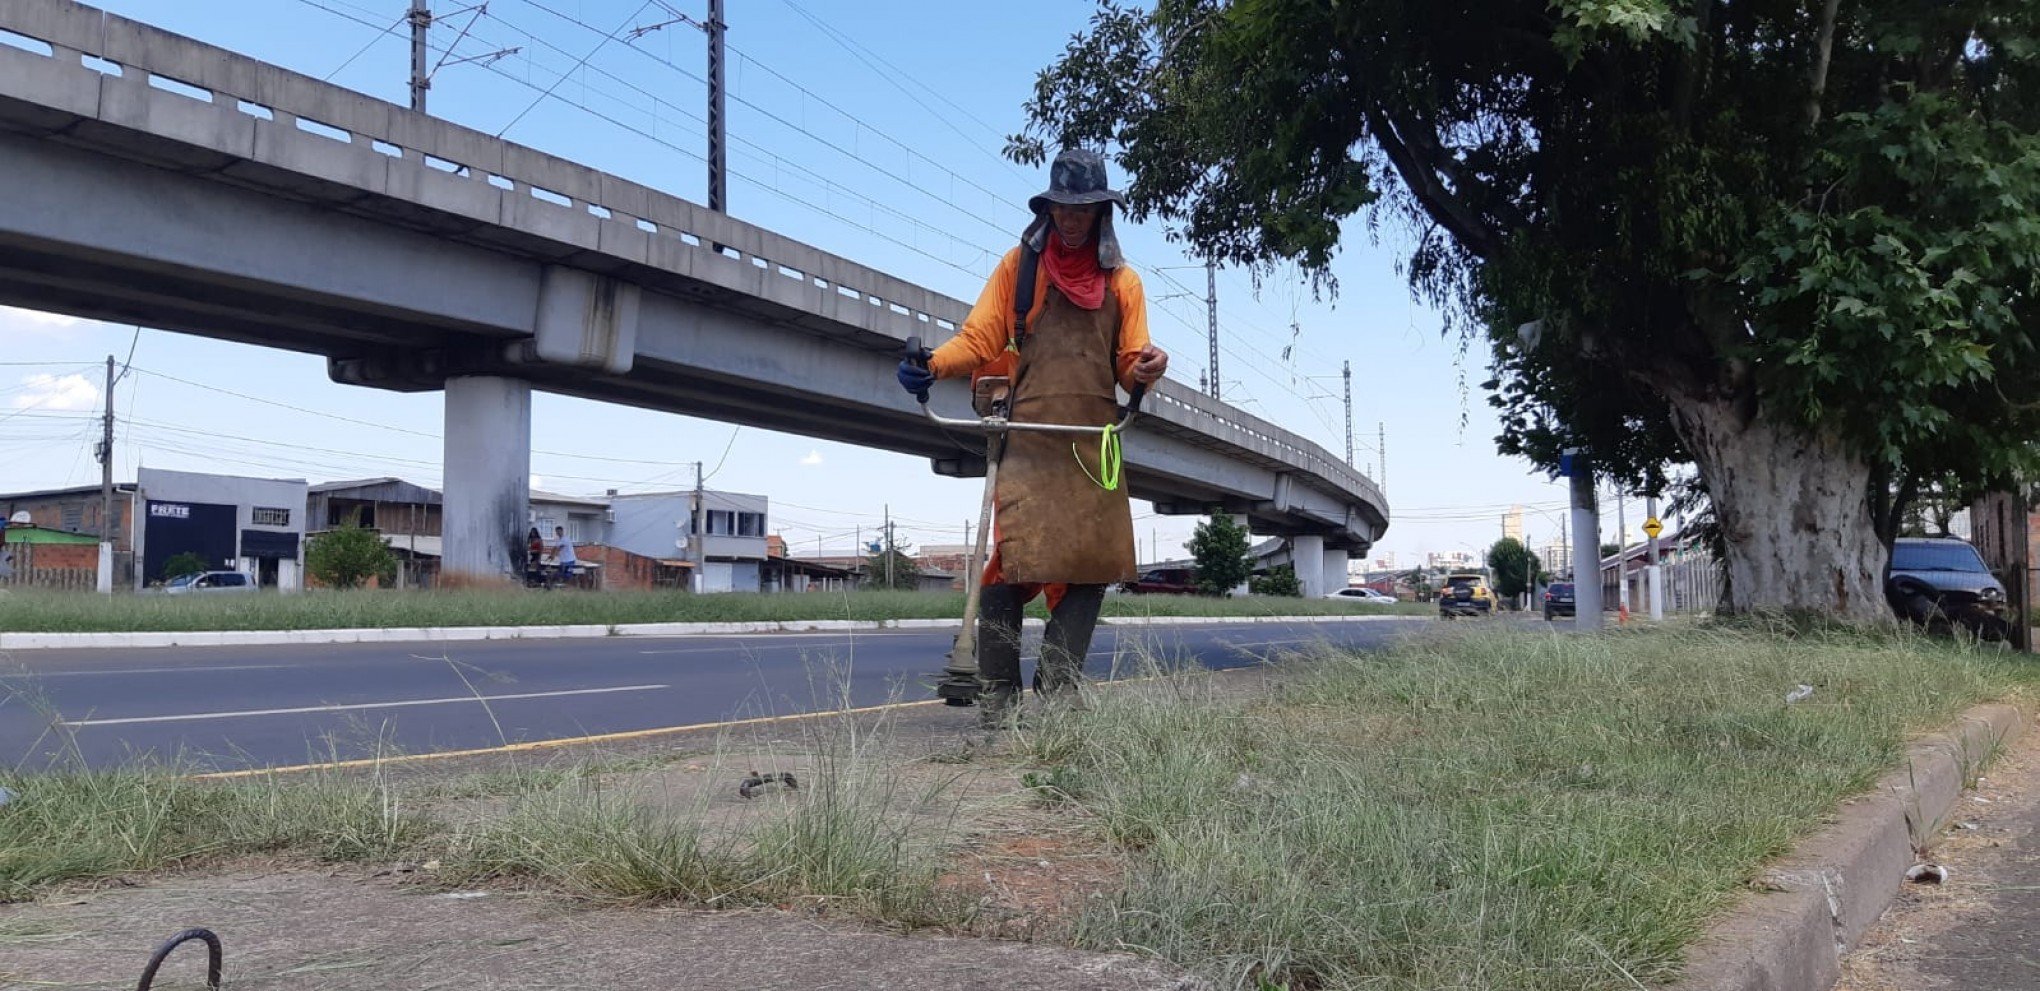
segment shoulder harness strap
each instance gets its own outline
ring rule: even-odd
[[[1019,262],[1019,269],[1014,298],[1014,319],[1009,349],[1017,352],[1023,347],[1028,334],[1027,320],[1033,304],[1040,257],[1040,252],[1023,238]]]

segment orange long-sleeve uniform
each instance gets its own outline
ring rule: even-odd
[[[974,374],[1009,374],[1015,356],[1008,348],[1013,327],[1014,297],[1017,290],[1021,249],[1015,246],[1002,259],[958,333],[934,350],[929,367],[938,378],[951,378]],[[1120,319],[1115,377],[1123,389],[1132,389],[1131,369],[1150,342],[1144,291],[1139,277],[1130,267],[1122,265],[1110,273],[1110,291],[1116,296]],[[1039,318],[1050,283],[1046,271],[1038,272],[1028,321],[1031,328]]]
[[[1003,257],[957,335],[934,350],[928,367],[939,378],[1012,373],[1018,354],[1008,348],[1013,328],[1014,296],[1017,291],[1021,249],[1016,246]],[[1150,340],[1143,286],[1137,274],[1124,264],[1111,272],[1109,286],[1119,308],[1120,319],[1115,372],[1120,387],[1130,390],[1134,385],[1130,372]],[[1050,283],[1045,271],[1038,272],[1028,319],[1030,329],[1039,319]],[[1044,592],[1052,610],[1067,590],[1066,584],[1023,585],[1027,601]],[[988,585],[1003,583],[1001,559],[996,548],[984,568],[982,582]]]

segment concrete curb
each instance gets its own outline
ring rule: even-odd
[[[1896,896],[1917,849],[1937,833],[1956,804],[1969,778],[1998,748],[2020,736],[2027,722],[2018,708],[1995,703],[1969,710],[1948,731],[1912,745],[1907,766],[1881,778],[1871,792],[1844,805],[1833,824],[1799,844],[1797,851],[1765,872],[1760,881],[1764,891],[1745,896],[1729,916],[1709,929],[1690,951],[1685,975],[1671,991],[1828,991],[1839,979],[1841,961]]]
[[[0,633],[0,651],[71,648],[134,648],[432,642],[456,642],[517,639],[573,639],[617,636],[660,637],[877,631],[954,628],[957,619],[902,619],[871,621],[831,620],[510,626],[288,630],[91,633]],[[1424,616],[1375,616],[1121,617],[1101,620],[1103,624],[1121,626],[1161,626],[1375,622],[1426,619]],[[1029,619],[1028,626],[1040,626],[1042,621]]]

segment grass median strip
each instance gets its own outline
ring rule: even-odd
[[[1001,884],[976,885],[992,836],[1011,847],[1015,829],[1051,829],[1023,866],[1059,859],[1110,868],[1085,875],[1104,889],[1029,918],[1026,933],[1088,947],[1153,953],[1243,991],[1368,988],[1620,989],[1674,975],[1684,946],[1774,857],[1899,760],[1905,741],[1983,700],[2019,695],[2040,679],[2031,662],[1902,634],[1689,628],[1568,636],[1487,627],[1414,640],[1381,652],[1322,658],[1283,669],[1267,691],[1208,674],[1172,675],[1095,692],[1087,709],[1036,709],[998,747],[929,754],[889,743],[887,727],[817,720],[763,734],[768,750],[723,754],[680,768],[656,759],[510,770],[454,780],[368,772],[195,782],[164,769],[0,775],[20,797],[0,810],[0,896],[27,897],[54,884],[281,850],[330,859],[431,863],[433,884],[542,886],[587,899],[832,907],[893,924],[996,932]],[[738,801],[733,775],[753,767],[795,771],[801,787]]]
[[[963,612],[961,592],[883,592],[692,595],[672,592],[610,592],[317,590],[297,595],[97,595],[16,590],[0,592],[0,631],[26,633],[142,632],[590,625],[680,622],[787,622],[824,620],[955,619]],[[1262,597],[1223,599],[1190,596],[1108,595],[1106,617],[1173,616],[1247,617],[1289,615],[1430,615],[1435,607],[1412,603],[1371,607],[1336,601]]]
[[[1091,817],[1105,840],[1130,854],[1130,878],[1117,898],[1077,919],[1074,939],[1089,947],[1139,947],[1219,977],[1223,987],[1613,989],[1671,977],[1684,947],[1760,867],[1897,761],[1907,738],[1943,725],[1964,708],[2033,681],[2033,668],[1917,638],[1843,632],[1780,637],[1728,629],[1566,637],[1480,633],[1415,641],[1381,654],[1330,659],[1266,697],[1245,702],[1211,695],[1189,681],[1177,693],[1104,693],[1092,711],[1046,722],[1024,737],[1043,793]],[[1800,683],[1814,694],[1797,705],[1784,699]]]

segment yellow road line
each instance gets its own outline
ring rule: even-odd
[[[217,780],[312,771],[339,770],[497,754],[513,753],[650,738],[666,735],[783,722],[793,722],[833,716],[851,715],[923,706],[944,704],[942,699],[930,699],[845,709],[694,724],[576,737],[530,741],[493,747],[330,762],[280,766],[193,775],[192,780]]]

